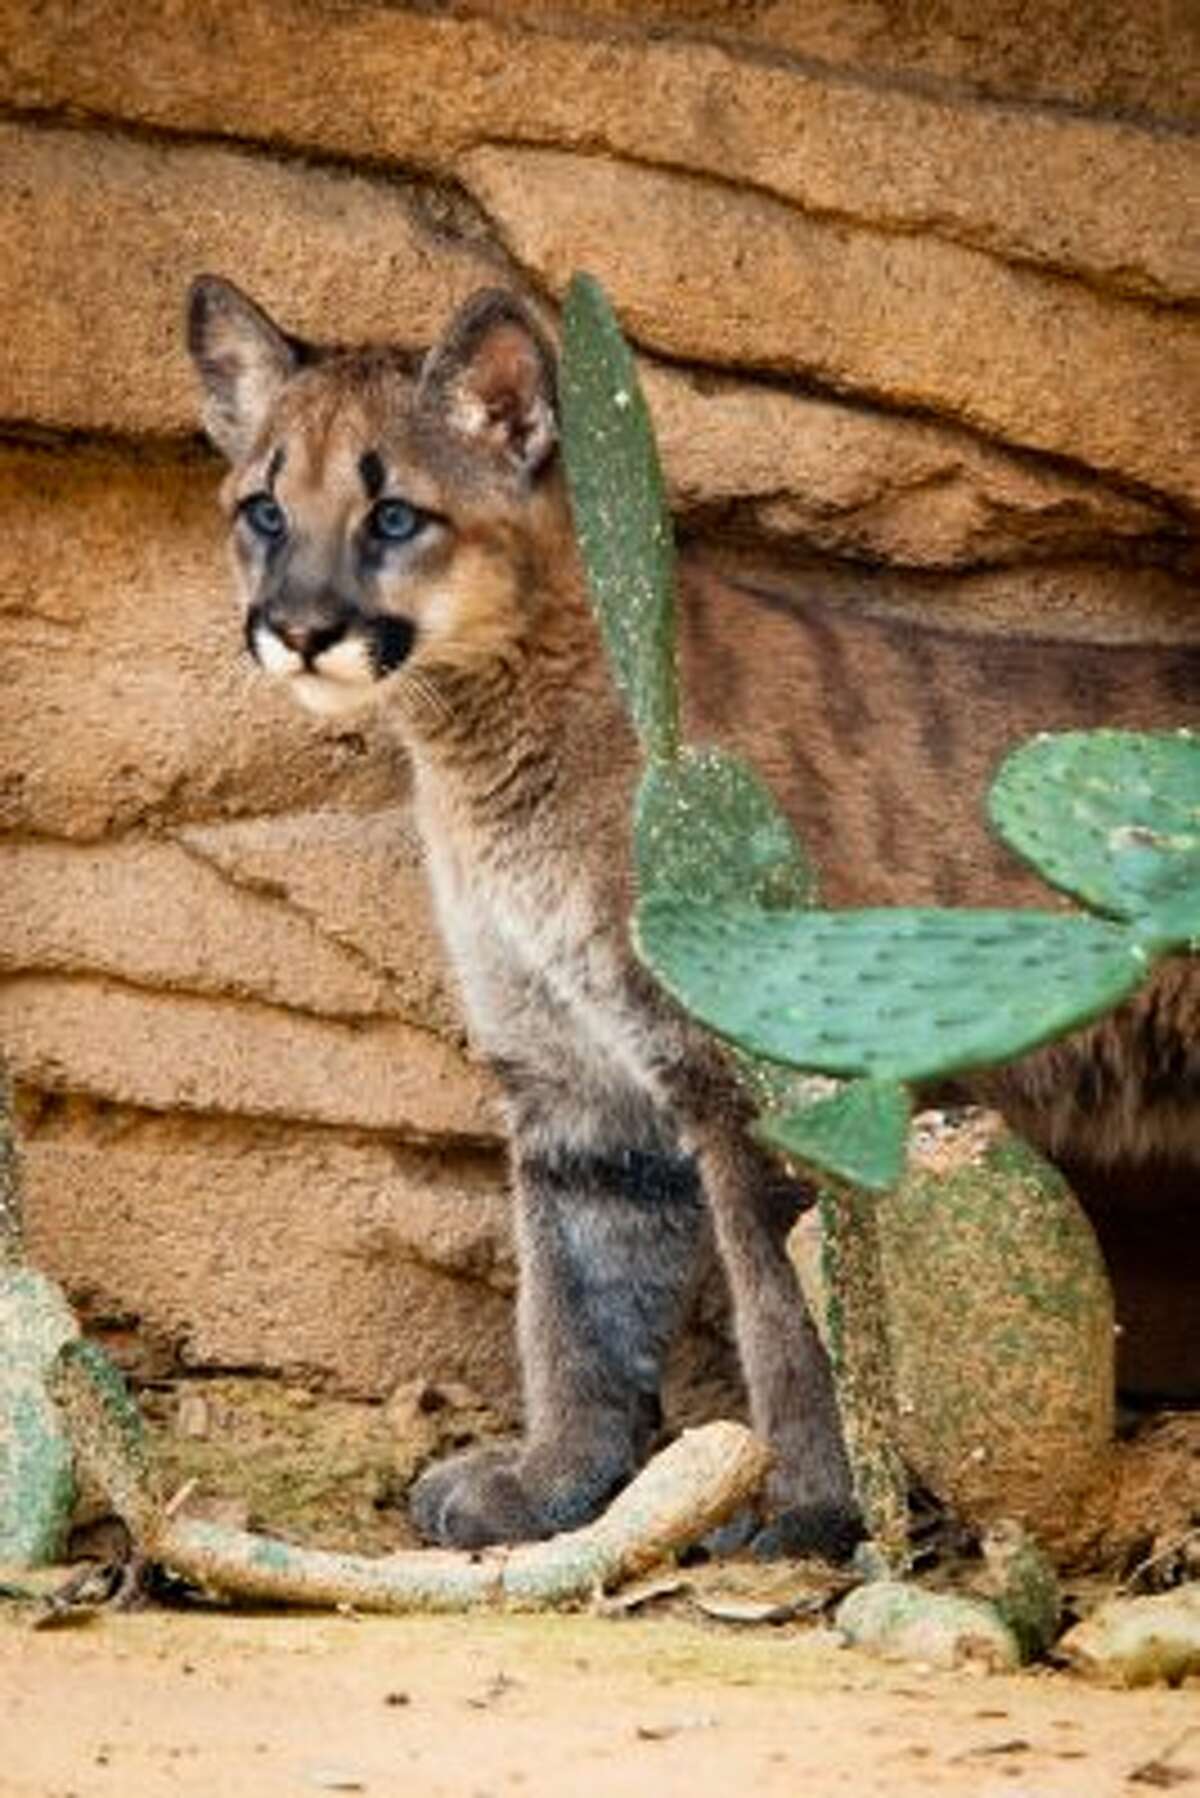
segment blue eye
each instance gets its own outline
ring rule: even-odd
[[[405,501],[398,499],[382,499],[372,508],[367,521],[370,534],[377,539],[391,543],[405,542],[415,536],[424,522],[424,515]]]
[[[251,495],[242,501],[238,512],[255,535],[266,541],[275,542],[283,538],[287,530],[287,519],[283,509],[270,494],[264,492]]]

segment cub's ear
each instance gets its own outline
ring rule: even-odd
[[[191,283],[187,304],[187,344],[205,391],[203,423],[210,440],[233,463],[251,450],[268,410],[283,387],[306,358],[306,347],[280,330],[260,308],[228,280],[204,274]]]
[[[481,451],[527,482],[532,480],[552,456],[557,442],[555,358],[536,321],[520,301],[502,290],[484,290],[469,299],[454,319],[444,340],[429,353],[419,380],[417,410],[434,418],[471,448]]]

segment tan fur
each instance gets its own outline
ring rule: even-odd
[[[522,1255],[521,1335],[529,1429],[522,1449],[436,1469],[418,1489],[415,1514],[432,1536],[466,1542],[541,1533],[592,1510],[642,1450],[663,1351],[691,1279],[698,1179],[727,1272],[754,1414],[777,1445],[777,1499],[811,1518],[845,1516],[849,1493],[827,1371],[781,1253],[781,1231],[803,1197],[747,1139],[748,1110],[719,1050],[654,987],[629,950],[630,808],[639,757],[590,616],[553,439],[553,368],[534,325],[504,296],[482,296],[464,310],[414,383],[398,356],[371,350],[310,358],[225,283],[198,283],[191,342],[232,468],[225,490],[253,650],[315,710],[375,704],[408,749],[438,915],[478,1046],[500,1073],[511,1127]],[[804,829],[836,903],[1022,901],[1037,889],[985,834],[979,807],[999,751],[1031,728],[1108,720],[1112,694],[1142,677],[1137,652],[972,639],[810,601],[685,563],[680,599],[684,682],[691,733],[747,752]],[[1091,1157],[1197,1152],[1197,985],[1175,972],[1089,1039],[1049,1051],[995,1089],[1043,1139]],[[382,505],[398,497],[425,516],[412,541],[371,548]],[[239,506],[266,487],[286,516],[286,542],[256,541]],[[1147,674],[1138,723],[1179,722],[1174,702]]]

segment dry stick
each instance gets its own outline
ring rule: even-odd
[[[538,1609],[569,1602],[638,1575],[673,1551],[690,1544],[728,1518],[760,1486],[770,1462],[769,1450],[743,1426],[726,1420],[687,1432],[656,1457],[594,1524],[537,1543],[472,1553],[449,1550],[423,1550],[371,1558],[299,1548],[273,1539],[181,1517],[161,1522],[149,1547],[152,1558],[207,1586],[237,1597],[314,1606],[346,1605],[362,1611],[452,1611],[482,1608]]]
[[[56,1395],[66,1411],[77,1453],[130,1529],[140,1553],[215,1591],[234,1597],[315,1607],[344,1606],[369,1612],[450,1611],[483,1608],[539,1609],[569,1602],[639,1574],[673,1551],[693,1543],[728,1518],[756,1492],[770,1467],[770,1450],[744,1426],[728,1420],[685,1433],[650,1462],[601,1517],[584,1528],[534,1544],[482,1551],[421,1550],[375,1558],[316,1550],[174,1514],[154,1498],[133,1408],[117,1375],[88,1344],[74,1344],[60,1355],[55,1377]]]

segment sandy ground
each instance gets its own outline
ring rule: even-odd
[[[36,1634],[12,1612],[0,1616],[0,1793],[3,1798],[155,1798],[181,1794],[242,1798],[325,1792],[497,1798],[502,1794],[652,1794],[654,1798],[937,1794],[952,1798],[1097,1798],[1169,1787],[1200,1795],[1200,1691],[1114,1693],[1088,1688],[1060,1673],[990,1677],[889,1668],[835,1645],[825,1632],[793,1626],[766,1630],[644,1616],[393,1620],[319,1616],[145,1613]]]
[[[619,1616],[358,1619],[344,1616],[152,1611],[33,1631],[29,1609],[0,1603],[0,1798],[263,1798],[340,1791],[414,1798],[650,1794],[652,1798],[825,1798],[826,1794],[992,1798],[1098,1798],[1170,1788],[1200,1798],[1200,1690],[1106,1693],[1046,1668],[1010,1679],[885,1666],[839,1646],[828,1631],[802,1624],[741,1626],[698,1617],[692,1598],[796,1599],[810,1584],[794,1564],[688,1570],[685,1596]],[[427,1458],[490,1426],[448,1393],[436,1405],[416,1390],[383,1407],[320,1399],[277,1382],[205,1380],[144,1394],[157,1465],[168,1492],[195,1481],[194,1499],[235,1506],[231,1520],[270,1526],[295,1539],[377,1553],[404,1543],[403,1487]],[[1189,1528],[1200,1491],[1200,1416],[1164,1418],[1129,1457],[1126,1514],[1091,1602],[1113,1588],[1115,1571]]]

